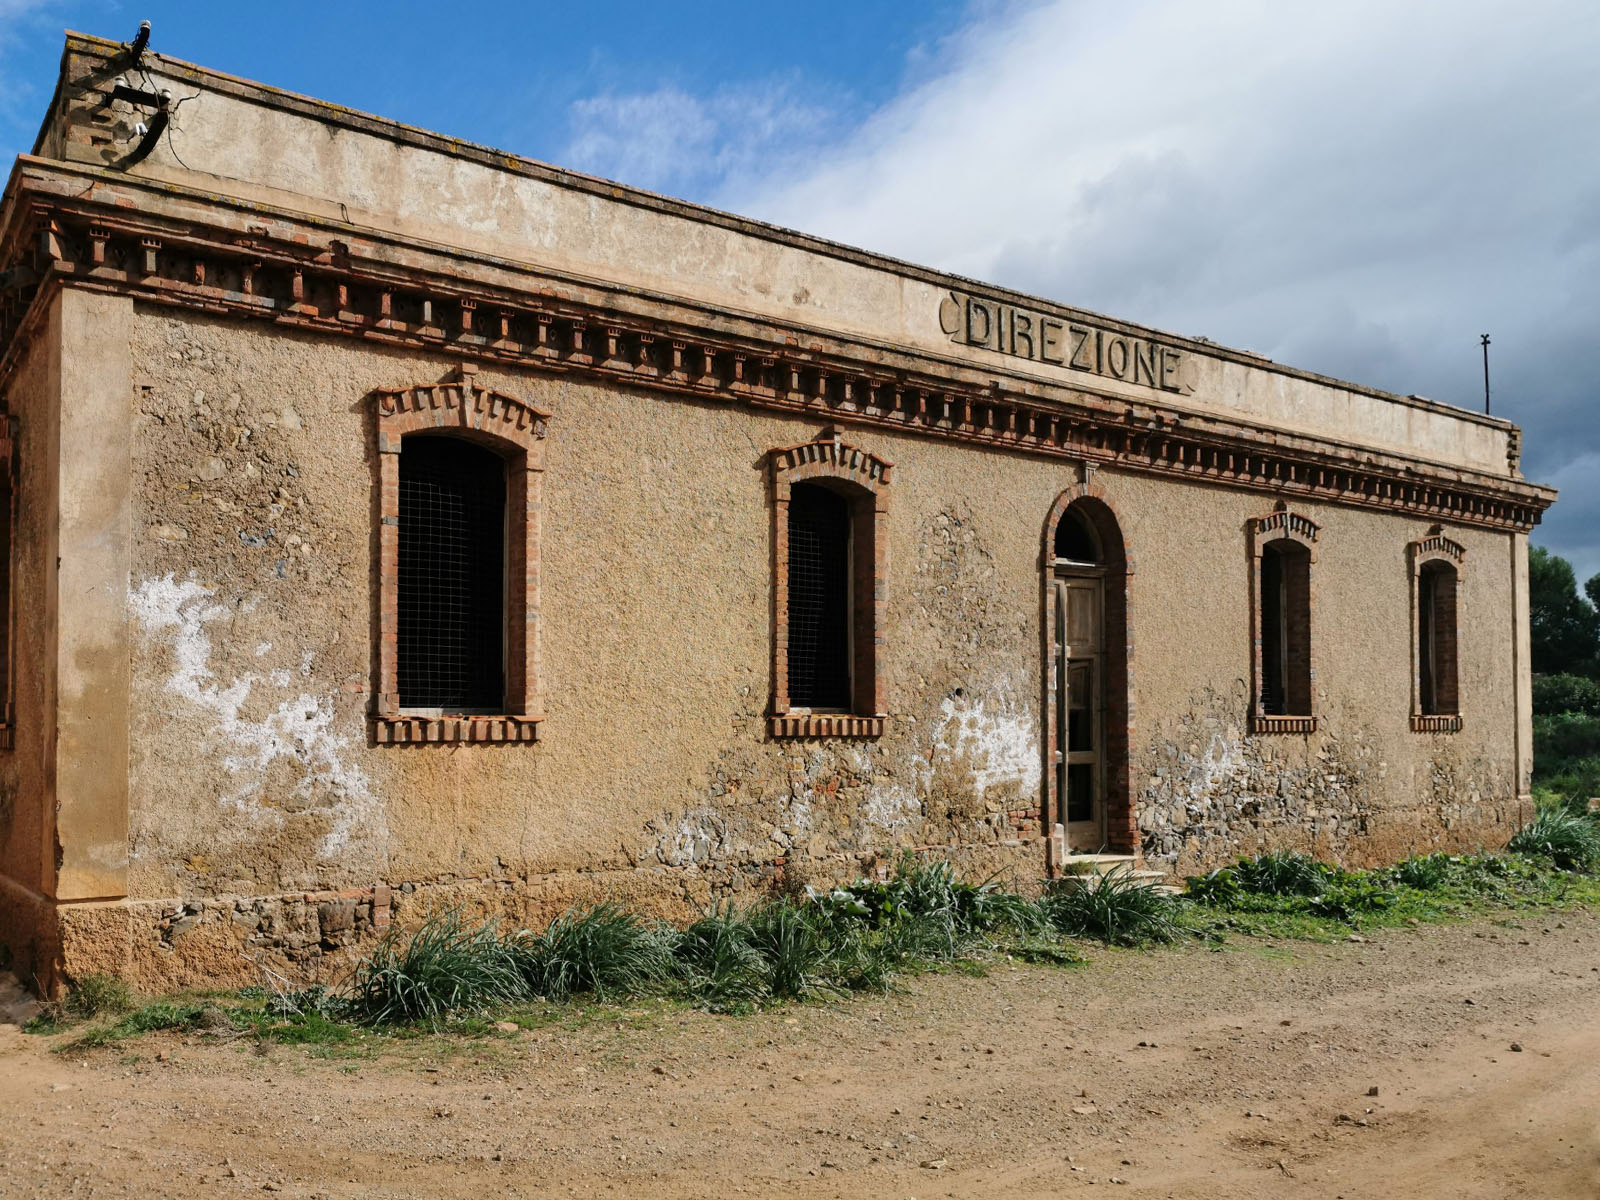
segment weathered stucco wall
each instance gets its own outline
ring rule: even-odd
[[[770,522],[763,454],[816,435],[820,422],[491,369],[479,381],[549,410],[542,570],[546,719],[538,746],[370,746],[366,727],[374,626],[372,389],[440,381],[454,365],[446,358],[138,307],[133,334],[130,835],[131,942],[123,968],[166,983],[248,973],[240,948],[305,974],[324,969],[403,906],[456,900],[528,920],[599,891],[666,911],[718,892],[761,887],[781,868],[794,877],[850,876],[900,846],[944,845],[977,868],[1009,867],[1023,880],[1044,869],[1037,825],[1040,769],[1040,534],[1050,504],[1080,477],[1072,465],[900,435],[845,431],[845,437],[897,464],[889,493],[888,733],[877,743],[771,743],[763,733],[770,672]],[[1323,526],[1315,577],[1314,652],[1323,729],[1313,737],[1244,737],[1250,672],[1247,521],[1271,511],[1271,497],[1103,471],[1096,478],[1119,515],[1132,558],[1133,779],[1145,855],[1154,863],[1186,870],[1264,845],[1303,845],[1354,862],[1500,838],[1516,807],[1510,536],[1451,529],[1468,548],[1461,612],[1463,734],[1410,732],[1408,543],[1426,531],[1418,519],[1322,505],[1296,506]],[[115,938],[83,935],[84,957],[117,952]]]

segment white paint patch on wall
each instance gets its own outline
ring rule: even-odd
[[[1036,792],[1039,767],[1039,735],[1036,721],[1029,711],[1014,700],[1009,681],[1000,679],[988,698],[973,693],[945,698],[941,706],[941,721],[934,735],[933,750],[935,761],[941,755],[970,766],[979,800],[991,789],[1002,784],[1021,784],[1025,794]]]
[[[352,739],[334,732],[335,697],[304,692],[280,702],[264,719],[251,720],[241,714],[252,690],[264,682],[260,674],[239,675],[223,685],[210,667],[212,648],[207,625],[230,618],[228,607],[210,602],[214,590],[192,580],[178,582],[170,575],[143,580],[129,595],[129,609],[147,634],[169,638],[175,667],[163,687],[209,718],[209,728],[200,749],[221,752],[221,766],[238,780],[238,787],[218,799],[221,804],[249,813],[259,824],[281,829],[286,816],[281,808],[261,802],[266,770],[277,763],[288,763],[299,773],[292,792],[297,799],[332,801],[317,810],[331,814],[333,825],[318,843],[317,852],[323,858],[335,857],[350,847],[353,836],[379,847],[387,840],[384,808],[373,796],[368,778],[359,766],[347,760]],[[267,679],[273,687],[287,687],[290,672],[274,670]],[[309,674],[310,656],[302,663],[302,673]]]

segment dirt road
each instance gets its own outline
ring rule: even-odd
[[[1571,915],[1390,932],[1340,946],[1244,943],[1216,952],[1200,947],[1151,954],[1099,951],[1088,968],[1001,967],[984,978],[925,976],[897,995],[732,1019],[662,1007],[487,1041],[410,1044],[369,1059],[317,1059],[302,1048],[155,1036],[81,1058],[52,1055],[44,1039],[0,1032],[0,1198],[122,1196],[447,1197],[576,1195],[884,1197],[1045,1196],[1091,1189],[1128,1197],[1600,1197],[1600,917]]]

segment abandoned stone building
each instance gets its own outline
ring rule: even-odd
[[[44,986],[89,970],[117,970],[150,986],[257,979],[257,962],[298,978],[327,977],[374,934],[436,903],[534,924],[571,902],[603,896],[664,915],[787,880],[855,877],[916,848],[1027,883],[1099,852],[1177,874],[1269,846],[1299,847],[1359,865],[1421,849],[1495,845],[1530,808],[1527,535],[1555,494],[1521,478],[1518,429],[1486,415],[1318,376],[1196,338],[1171,335],[489,150],[98,39],[72,34],[34,152],[16,159],[0,215],[0,400],[4,409],[5,718],[0,756],[0,941]]]

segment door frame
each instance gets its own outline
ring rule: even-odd
[[[1124,524],[1091,465],[1084,466],[1084,481],[1062,491],[1051,507],[1041,532],[1039,649],[1042,726],[1040,749],[1041,790],[1039,807],[1048,876],[1056,876],[1070,851],[1066,827],[1055,824],[1060,807],[1056,777],[1059,724],[1055,640],[1056,535],[1069,509],[1076,509],[1090,524],[1100,544],[1101,598],[1103,697],[1101,788],[1104,848],[1106,852],[1138,856],[1140,847],[1130,768],[1130,753],[1135,731],[1131,690],[1134,645],[1129,610],[1134,564],[1123,534]]]

